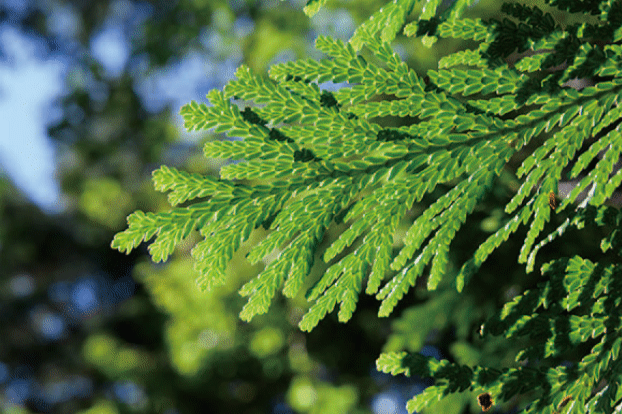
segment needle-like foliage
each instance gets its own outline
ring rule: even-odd
[[[241,161],[221,167],[219,179],[187,173],[164,166],[153,173],[156,189],[169,192],[170,203],[187,205],[157,214],[137,211],[128,218],[128,229],[116,235],[111,246],[126,253],[155,236],[149,249],[154,261],[164,261],[195,228],[204,237],[192,250],[201,287],[223,285],[228,262],[255,229],[264,226],[270,233],[246,256],[253,264],[278,254],[255,279],[249,280],[239,293],[249,298],[240,315],[244,321],[266,312],[278,291],[292,298],[313,281],[306,295],[312,304],[299,326],[309,332],[338,305],[339,321],[349,321],[363,291],[380,299],[379,315],[388,316],[407,292],[424,276],[428,291],[436,289],[446,277],[461,291],[489,256],[522,226],[527,231],[517,261],[532,271],[539,249],[569,229],[590,222],[613,230],[601,243],[601,249],[620,253],[620,213],[604,205],[622,181],[622,170],[615,169],[622,147],[619,118],[622,113],[622,1],[549,1],[561,11],[593,15],[598,22],[562,26],[535,6],[507,4],[501,9],[509,17],[500,22],[461,18],[461,13],[473,1],[459,0],[441,13],[440,1],[428,0],[419,19],[406,25],[416,0],[394,0],[358,29],[349,42],[319,36],[315,45],[327,57],[275,64],[265,78],[242,65],[223,90],[208,93],[209,104],[192,102],[181,109],[188,131],[210,129],[239,139],[207,142],[204,156]],[[594,263],[580,257],[561,258],[542,267],[544,282],[505,305],[497,318],[485,324],[483,335],[539,337],[541,345],[526,349],[516,358],[545,361],[592,337],[597,343],[577,366],[497,369],[462,366],[406,353],[383,354],[378,361],[380,371],[433,377],[438,383],[409,402],[409,411],[418,410],[444,395],[469,389],[487,391],[495,401],[506,401],[530,388],[542,390],[525,413],[573,412],[608,413],[622,409],[619,364],[621,268],[617,264]],[[521,185],[505,207],[505,224],[475,249],[456,275],[446,272],[453,239],[509,162],[520,152],[522,160],[514,175]],[[476,47],[444,57],[424,81],[389,45],[401,31],[406,35],[471,40]],[[399,225],[414,205],[434,193],[435,198],[401,236],[402,249],[393,251]],[[566,198],[556,204],[557,185],[566,172],[579,183]],[[343,222],[348,225],[327,248],[317,251],[327,231]],[[318,252],[329,267],[318,280],[307,281]],[[555,232],[542,234],[554,211],[568,218]],[[387,128],[378,121],[386,117],[403,118],[402,127]],[[580,91],[568,86],[576,78],[594,80]],[[328,81],[346,85],[333,93],[319,86]],[[308,1],[306,12],[313,15],[325,1]],[[505,59],[513,52],[520,55],[514,64]],[[254,104],[240,109],[238,101]]]

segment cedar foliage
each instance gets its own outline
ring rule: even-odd
[[[155,188],[168,193],[173,210],[159,213],[136,212],[128,217],[128,229],[116,235],[111,246],[126,253],[154,237],[148,249],[154,261],[165,261],[180,242],[197,229],[203,238],[192,250],[201,287],[208,289],[225,283],[225,271],[232,256],[260,225],[270,230],[268,236],[252,248],[247,258],[255,264],[278,249],[281,253],[239,292],[249,298],[240,315],[244,321],[266,312],[277,291],[294,298],[305,285],[318,252],[329,267],[306,293],[312,304],[299,326],[309,332],[338,305],[338,320],[349,321],[362,291],[380,300],[379,316],[387,316],[424,274],[428,290],[435,290],[446,277],[460,293],[489,256],[521,227],[528,229],[517,261],[532,272],[539,249],[569,230],[593,224],[606,229],[599,248],[619,258],[622,214],[605,204],[622,181],[622,171],[615,168],[622,149],[620,126],[622,83],[622,1],[550,0],[548,4],[568,13],[594,16],[594,22],[561,26],[537,7],[511,3],[503,4],[503,21],[461,18],[462,11],[473,1],[459,0],[441,12],[440,1],[427,0],[423,14],[406,24],[416,0],[394,0],[375,13],[347,42],[319,36],[315,46],[328,57],[275,64],[266,79],[242,65],[223,91],[213,90],[207,95],[210,104],[192,102],[181,109],[188,131],[209,129],[242,139],[207,142],[204,156],[241,161],[222,166],[219,178],[187,173],[164,165],[153,173]],[[620,346],[622,273],[621,265],[577,257],[560,257],[541,266],[542,282],[517,296],[481,327],[481,335],[534,339],[517,357],[518,367],[505,368],[462,365],[406,352],[385,353],[376,361],[379,371],[433,378],[434,384],[408,402],[409,411],[421,410],[448,394],[469,390],[482,393],[498,404],[530,390],[534,396],[525,413],[613,413],[622,410]],[[514,172],[521,185],[505,207],[505,224],[475,249],[456,275],[447,271],[451,241],[515,155],[523,160]],[[477,47],[445,56],[425,79],[406,65],[390,45],[399,33],[433,42],[437,38],[471,39]],[[443,191],[411,224],[396,254],[392,248],[397,226],[413,205],[439,189]],[[559,356],[589,339],[595,344],[576,364],[559,364]],[[328,228],[341,223],[349,224],[336,240],[321,253],[317,249]],[[566,198],[556,201],[557,183],[564,178],[578,178],[578,184]],[[578,91],[566,85],[569,79],[590,78],[595,83]],[[566,219],[554,232],[544,232],[553,212]],[[331,93],[317,86],[327,81],[346,82],[348,86]],[[388,128],[377,122],[385,117],[404,118],[404,126]],[[310,0],[304,10],[311,16],[326,0]],[[506,61],[512,52],[520,54],[516,63]],[[235,102],[254,103],[241,110]],[[362,49],[374,59],[363,59]]]

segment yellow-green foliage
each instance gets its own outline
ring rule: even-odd
[[[360,27],[348,43],[320,36],[315,45],[327,58],[274,64],[266,78],[242,65],[225,89],[208,93],[209,104],[192,102],[181,109],[187,130],[211,129],[240,139],[208,142],[204,155],[241,161],[223,166],[220,179],[191,174],[164,166],[153,173],[156,189],[169,192],[170,203],[185,205],[158,214],[138,211],[128,218],[129,228],[115,237],[112,247],[127,252],[155,236],[149,249],[154,261],[166,260],[180,242],[197,229],[203,238],[192,251],[201,287],[224,285],[227,263],[259,226],[269,229],[267,237],[251,248],[248,259],[252,264],[274,257],[257,277],[247,282],[239,292],[249,300],[240,315],[245,321],[266,312],[278,290],[291,299],[314,281],[306,295],[313,303],[299,327],[309,332],[339,303],[339,320],[349,321],[362,291],[381,300],[379,314],[387,317],[428,268],[427,288],[434,291],[441,283],[454,285],[459,293],[492,253],[521,227],[528,229],[517,261],[532,271],[537,250],[570,228],[592,223],[610,230],[601,242],[602,251],[620,252],[620,212],[604,205],[622,181],[622,171],[614,168],[622,150],[620,127],[622,83],[622,47],[622,1],[550,1],[562,11],[594,15],[600,22],[562,26],[538,8],[514,3],[502,7],[509,19],[487,22],[459,17],[470,1],[458,0],[445,11],[436,10],[441,1],[428,0],[423,17],[404,26],[416,1],[394,0]],[[383,354],[378,361],[379,371],[435,378],[436,384],[409,402],[409,411],[420,410],[453,392],[489,392],[495,402],[507,401],[528,390],[536,394],[525,413],[577,412],[606,413],[621,410],[620,376],[620,266],[594,262],[578,257],[557,259],[541,268],[546,281],[510,301],[495,319],[485,324],[481,334],[541,339],[541,345],[522,350],[517,360],[544,361],[539,368],[490,368],[462,365],[406,352]],[[522,161],[514,175],[521,185],[506,206],[501,227],[472,251],[472,257],[456,272],[447,272],[452,240],[512,158],[520,152]],[[473,40],[474,49],[447,56],[423,80],[389,45],[403,28],[405,35]],[[561,366],[555,358],[591,337],[596,343],[575,367]],[[549,201],[565,169],[571,169],[570,178],[579,177],[578,187],[556,206]],[[259,356],[272,353],[284,340],[265,330],[250,345]],[[431,194],[438,195],[411,223],[406,233],[398,233],[398,226],[412,206]],[[316,254],[321,252],[328,267],[319,280],[307,281]],[[339,237],[318,253],[326,230],[347,223]],[[567,221],[550,235],[542,234],[552,214],[563,214]],[[594,78],[593,85],[579,90],[568,87],[568,80]],[[403,118],[402,126],[390,128],[382,126],[383,117]],[[322,82],[346,83],[334,93],[322,89]],[[307,12],[313,14],[325,1],[308,1]],[[290,400],[300,406],[310,403],[300,399],[294,386]],[[504,60],[513,51],[521,53],[516,64]],[[394,237],[400,236],[401,248],[394,253]],[[456,349],[468,361],[468,348]],[[586,198],[578,204],[581,191],[590,190]]]

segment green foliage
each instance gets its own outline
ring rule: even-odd
[[[517,355],[516,360],[522,363],[520,367],[499,369],[464,366],[404,352],[383,354],[377,361],[377,368],[383,372],[435,378],[437,385],[428,388],[408,403],[409,410],[420,410],[431,401],[447,394],[466,390],[485,391],[504,401],[529,390],[533,391],[530,406],[525,409],[525,413],[551,413],[551,407],[557,407],[566,396],[572,396],[572,405],[579,412],[613,412],[613,407],[619,405],[621,397],[617,382],[621,372],[618,356],[622,343],[619,293],[622,270],[619,265],[601,265],[577,256],[570,259],[565,258],[545,264],[541,269],[547,281],[538,284],[537,288],[525,292],[506,304],[500,313],[482,326],[481,335],[502,335],[508,338],[529,337],[535,345],[525,349]],[[560,366],[557,359],[585,341],[594,344],[576,366]],[[539,367],[529,367],[530,361],[540,361]],[[606,385],[598,387],[599,381]],[[598,392],[591,391],[597,386]]]
[[[536,6],[504,5],[502,9],[509,17],[500,22],[459,18],[469,1],[458,1],[449,9],[439,13],[440,1],[428,0],[419,19],[403,27],[416,2],[395,0],[387,5],[359,28],[348,43],[320,36],[315,45],[328,58],[300,60],[273,65],[267,78],[242,65],[224,90],[208,93],[209,105],[192,102],[181,110],[187,130],[213,130],[236,139],[208,142],[203,149],[206,156],[241,161],[223,166],[218,179],[162,167],[153,174],[156,189],[168,192],[173,206],[198,198],[205,199],[162,213],[135,212],[128,219],[128,229],[116,235],[112,247],[127,252],[155,236],[149,249],[154,261],[164,261],[181,241],[198,229],[203,239],[191,250],[202,288],[224,284],[228,261],[259,226],[269,230],[265,238],[249,249],[250,263],[269,262],[263,271],[239,290],[248,300],[240,315],[245,321],[266,312],[278,290],[291,299],[304,290],[312,304],[299,326],[308,332],[339,305],[338,320],[345,322],[351,319],[363,290],[381,301],[379,315],[388,316],[421,278],[429,291],[452,284],[461,292],[491,254],[523,227],[527,230],[517,261],[533,270],[538,250],[570,229],[592,224],[608,229],[600,244],[602,251],[620,254],[620,213],[604,205],[622,181],[622,170],[615,169],[622,147],[619,125],[622,91],[620,34],[622,2],[549,2],[563,12],[592,14],[600,21],[563,27]],[[482,327],[482,335],[531,340],[517,357],[520,367],[492,368],[439,361],[409,352],[383,354],[378,361],[379,371],[433,378],[436,383],[408,403],[409,412],[422,410],[449,394],[466,391],[487,392],[500,404],[528,391],[534,394],[524,413],[576,412],[607,413],[620,409],[620,303],[620,266],[573,256],[542,265],[542,282],[517,296]],[[506,205],[502,226],[477,247],[456,272],[449,271],[452,241],[513,160],[520,163],[513,173],[520,185]],[[438,69],[428,71],[426,80],[409,67],[389,45],[403,28],[404,34],[472,40],[478,47],[442,58]],[[548,201],[562,179],[580,177],[577,187],[555,207]],[[591,346],[575,366],[561,366],[562,357],[587,341]],[[397,231],[413,206],[424,206],[404,234]],[[307,280],[317,257],[328,265],[318,280]],[[596,79],[593,85],[576,91],[567,82],[576,77]],[[325,1],[309,1],[304,11],[313,15]],[[321,89],[323,82],[348,84],[334,92]],[[566,220],[547,235],[553,214]],[[384,127],[388,117],[402,118],[400,126]],[[329,230],[342,229],[333,241],[325,237]],[[513,51],[520,54],[516,64],[505,61]],[[589,194],[577,205],[583,190]]]

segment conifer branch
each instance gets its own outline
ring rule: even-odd
[[[551,5],[569,13],[588,13],[600,22],[563,27],[536,6],[503,5],[503,21],[459,18],[470,0],[457,0],[448,10],[440,12],[440,1],[429,0],[420,18],[404,26],[415,0],[395,0],[374,14],[347,42],[319,36],[315,45],[327,58],[301,60],[273,65],[267,78],[242,65],[223,91],[210,91],[207,104],[192,102],[181,109],[187,130],[210,130],[236,139],[211,141],[204,146],[205,156],[241,161],[221,168],[219,178],[186,173],[164,166],[153,173],[155,188],[168,194],[174,210],[157,213],[136,212],[128,217],[128,229],[116,235],[111,246],[126,253],[155,237],[149,249],[154,261],[164,261],[194,229],[204,238],[191,250],[201,287],[210,288],[225,283],[227,266],[234,254],[259,226],[268,230],[267,236],[251,248],[247,258],[253,264],[273,258],[258,276],[248,281],[239,292],[249,298],[240,315],[245,321],[266,312],[278,290],[291,299],[306,287],[311,306],[299,326],[308,332],[339,305],[338,320],[349,321],[363,292],[381,301],[379,314],[387,317],[422,276],[429,291],[454,283],[460,293],[491,254],[524,226],[527,232],[517,261],[531,271],[541,248],[571,229],[593,224],[611,230],[600,242],[600,248],[619,257],[622,244],[621,213],[603,205],[622,183],[620,120],[622,113],[622,46],[622,1],[551,1]],[[379,371],[428,377],[436,382],[408,403],[409,411],[424,409],[451,392],[479,391],[485,404],[504,403],[530,389],[537,394],[524,413],[571,412],[609,413],[622,406],[619,378],[621,268],[616,263],[594,262],[577,256],[555,260],[542,266],[543,282],[510,300],[496,316],[484,324],[483,334],[534,340],[516,358],[526,364],[539,360],[538,366],[496,369],[455,364],[405,352],[384,354],[378,359]],[[521,184],[506,206],[501,227],[479,245],[455,276],[447,271],[454,238],[505,169]],[[479,41],[477,48],[445,56],[425,81],[394,52],[390,44],[402,29],[406,36],[424,36],[428,44],[439,37]],[[556,361],[576,346],[588,340],[592,346],[575,367],[560,366]],[[408,211],[432,197],[402,237],[397,231]],[[558,204],[556,192],[559,181],[579,177],[578,185]],[[308,280],[317,256],[325,261],[328,269],[315,280]],[[327,232],[343,222],[345,228],[324,248],[319,248]],[[402,127],[384,127],[377,120],[388,116],[402,118]],[[596,80],[579,90],[568,86],[577,77]],[[322,82],[347,83],[335,93],[322,89]],[[325,1],[313,0],[304,9],[309,15],[316,13]],[[564,214],[563,224],[547,234],[552,217]],[[375,60],[369,63],[362,55],[363,47]],[[575,205],[583,191],[589,190],[588,198]],[[515,172],[507,164],[520,157]],[[251,106],[239,108],[237,99]]]

